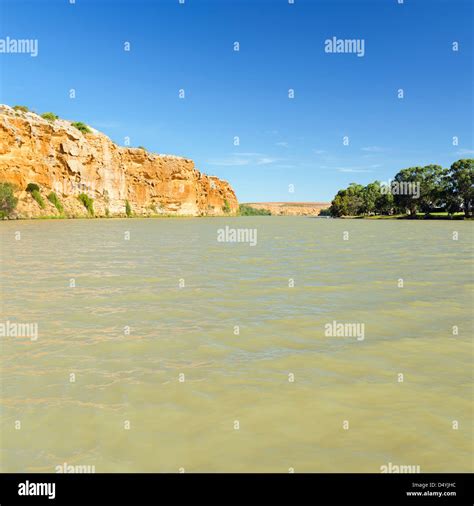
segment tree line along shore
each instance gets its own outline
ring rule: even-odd
[[[429,165],[422,167],[412,167],[400,170],[389,182],[383,183],[379,181],[375,181],[364,186],[356,183],[351,183],[347,188],[339,190],[328,209],[321,211],[320,216],[345,217],[398,218],[452,219],[472,218],[474,199],[474,159],[460,159],[452,164],[450,168],[444,168],[438,165]]]

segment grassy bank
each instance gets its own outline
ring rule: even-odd
[[[414,215],[405,214],[385,215],[381,215],[367,216],[363,215],[357,216],[347,216],[341,218],[345,219],[356,219],[379,220],[469,220],[473,220],[473,218],[466,218],[464,213],[460,212],[452,214],[448,214],[447,212],[437,212],[428,214],[422,213],[417,213]]]

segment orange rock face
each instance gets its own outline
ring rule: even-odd
[[[19,199],[15,214],[19,217],[26,218],[61,214],[47,198],[50,192],[55,192],[64,208],[64,214],[68,216],[87,216],[88,212],[77,196],[84,193],[94,200],[94,216],[124,216],[127,199],[134,215],[147,216],[159,214],[200,216],[211,215],[233,215],[238,211],[238,202],[234,192],[228,183],[215,177],[204,175],[195,168],[192,160],[175,156],[153,154],[139,148],[119,147],[106,136],[93,129],[91,133],[84,134],[65,120],[48,121],[34,113],[17,111],[5,105],[0,105],[0,182],[12,182],[16,187],[16,195]],[[46,205],[43,210],[26,190],[28,183],[37,183]]]

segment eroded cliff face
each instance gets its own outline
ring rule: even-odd
[[[103,134],[91,128],[91,133],[84,134],[69,122],[61,119],[49,121],[34,113],[17,111],[8,106],[0,105],[0,182],[14,183],[19,201],[14,216],[23,218],[58,215],[60,211],[46,198],[51,192],[55,192],[64,208],[64,215],[73,217],[88,216],[88,211],[78,197],[82,192],[92,198],[95,216],[125,216],[127,199],[134,215],[190,215],[194,216],[235,214],[238,209],[238,203],[234,192],[228,183],[215,177],[207,176],[195,169],[193,160],[174,156],[153,154],[139,148],[119,147]],[[26,189],[28,183],[36,183],[40,187],[46,208],[41,208]]]

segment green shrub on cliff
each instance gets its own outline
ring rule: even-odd
[[[26,191],[30,193],[34,192],[32,191],[38,191],[39,193],[40,187],[35,183],[29,183],[26,188]]]
[[[44,209],[45,207],[45,203],[43,198],[41,194],[38,190],[33,190],[31,193],[31,195],[36,202],[37,202],[41,209]]]
[[[229,204],[227,200],[228,199],[224,199],[224,204],[222,208],[222,210],[226,213],[230,213],[231,209]]]
[[[132,215],[132,209],[128,200],[126,200],[125,205],[125,210],[127,217],[131,217]]]
[[[17,205],[18,199],[14,196],[14,192],[15,188],[11,183],[0,183],[0,218],[4,218],[9,216],[13,211]]]
[[[20,105],[16,105],[12,107],[15,111],[28,112],[29,112],[29,108],[26,106]]]
[[[45,209],[45,203],[40,192],[40,186],[35,183],[29,183],[26,188],[26,191],[30,193],[33,199],[37,202],[41,209]]]
[[[88,133],[92,133],[90,129],[85,123],[81,122],[73,122],[72,125],[84,134]]]
[[[79,201],[82,202],[82,203],[87,210],[90,216],[94,215],[93,203],[93,199],[88,196],[87,194],[83,193],[81,193],[78,197]]]
[[[58,116],[51,112],[46,112],[41,115],[42,118],[47,120],[53,122],[58,119]]]
[[[47,198],[56,208],[59,212],[59,213],[63,214],[64,210],[63,206],[60,201],[58,197],[55,192],[50,192]]]

